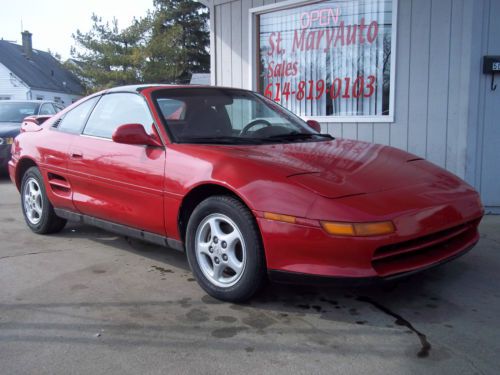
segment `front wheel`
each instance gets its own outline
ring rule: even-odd
[[[48,199],[43,182],[42,175],[37,167],[30,167],[23,176],[21,187],[21,201],[24,217],[27,224],[32,231],[39,234],[55,233],[63,229],[67,221],[58,217],[55,213],[52,205]]]
[[[265,278],[265,266],[264,255],[261,238],[254,218],[250,211],[237,199],[227,196],[213,196],[200,203],[193,212],[188,223],[186,237],[187,256],[192,271],[201,287],[210,295],[221,300],[236,302],[248,299],[258,290]]]

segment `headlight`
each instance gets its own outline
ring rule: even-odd
[[[333,235],[344,236],[372,236],[389,234],[395,232],[395,228],[394,224],[390,221],[386,221],[382,222],[362,223],[331,222],[321,222],[323,229],[328,233]]]
[[[13,137],[6,137],[4,138],[0,137],[0,145],[9,144],[9,145],[13,143],[14,139]]]
[[[329,234],[339,236],[364,237],[371,236],[384,235],[394,233],[396,229],[392,221],[358,223],[321,221],[320,223],[322,228]],[[309,220],[307,219],[302,219],[292,216],[268,212],[264,212],[264,218],[270,220],[279,221],[293,224],[297,223],[298,225],[300,220]]]

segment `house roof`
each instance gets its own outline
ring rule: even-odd
[[[25,54],[22,46],[6,41],[0,39],[0,62],[4,65],[15,75],[30,87],[29,88],[78,95],[83,95],[84,89],[73,74],[62,66],[62,64],[49,53],[39,50],[33,49],[32,58],[28,59]]]

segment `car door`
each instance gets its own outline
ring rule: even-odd
[[[80,134],[91,111],[99,99],[99,97],[94,97],[88,99],[66,113],[61,117],[53,122],[45,136],[40,141],[38,145],[42,170],[49,197],[54,206],[65,209],[75,210],[72,198],[73,190],[68,174],[68,157],[69,147]]]
[[[113,142],[112,135],[116,128],[125,124],[142,124],[149,133],[156,134],[155,125],[148,107],[143,97],[134,93],[109,93],[102,96],[89,117],[81,136],[71,144],[69,154],[69,166],[73,190],[73,201],[76,208],[83,214],[159,234],[164,234],[163,196],[165,153],[164,147],[122,144]]]

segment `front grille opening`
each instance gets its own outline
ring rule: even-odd
[[[436,263],[461,252],[473,244],[477,236],[477,229],[478,221],[476,220],[461,225],[415,239],[378,248],[375,252],[372,259],[372,266],[380,276],[387,276],[412,270]]]

